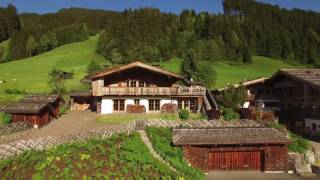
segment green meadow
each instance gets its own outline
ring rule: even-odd
[[[68,90],[78,89],[82,89],[85,87],[79,82],[86,74],[86,68],[90,61],[91,60],[95,60],[101,63],[105,62],[104,58],[95,52],[98,36],[94,36],[85,41],[65,45],[57,48],[49,52],[30,58],[14,61],[8,63],[0,64],[0,81],[7,81],[4,83],[0,84],[0,103],[16,101],[23,96],[21,95],[4,93],[8,90],[16,90],[25,91],[28,93],[47,93],[51,90],[48,85],[48,72],[55,67],[65,71],[74,73],[74,78],[67,81],[66,86]],[[297,68],[297,66],[288,64],[280,60],[273,59],[259,56],[253,56],[253,64],[230,64],[225,62],[211,63],[217,73],[217,80],[214,87],[221,87],[231,83],[262,77],[269,77],[279,69],[282,68]],[[160,62],[161,67],[174,72],[179,72],[182,60],[178,58],[174,58],[169,61]]]

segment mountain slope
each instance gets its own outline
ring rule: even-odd
[[[266,57],[258,56],[252,56],[253,63],[249,64],[231,64],[224,62],[212,63],[213,68],[216,70],[217,75],[216,78],[217,78],[214,88],[218,88],[234,83],[242,81],[246,79],[247,80],[254,79],[260,77],[269,77],[273,74],[279,69],[284,68],[300,68],[303,66],[288,64],[283,62],[283,61]],[[161,67],[175,72],[179,72],[182,60],[177,58],[170,60],[162,63],[161,62]]]
[[[102,62],[104,61],[103,57],[96,54],[95,52],[98,36],[94,36],[87,40],[82,42],[74,43],[62,46],[51,51],[34,57],[30,59],[25,59],[11,62],[3,64],[0,64],[0,80],[4,80],[7,82],[0,85],[0,91],[7,89],[14,89],[25,90],[28,92],[33,92],[38,93],[45,92],[49,92],[48,81],[48,72],[54,67],[62,69],[69,72],[74,72],[74,79],[67,81],[67,88],[70,89],[81,88],[79,81],[85,74],[86,68],[90,60],[96,60]]]

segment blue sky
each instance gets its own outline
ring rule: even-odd
[[[184,9],[193,9],[197,12],[206,11],[213,13],[222,13],[222,0],[0,0],[0,6],[6,6],[10,3],[14,5],[18,8],[19,13],[26,12],[33,12],[42,13],[55,12],[62,8],[75,7],[81,7],[95,9],[104,9],[115,10],[120,11],[127,8],[152,7],[156,7],[163,11],[167,12],[180,13]],[[257,0],[259,1],[273,4],[277,4],[281,7],[290,8],[296,8],[316,11],[320,12],[320,0]]]

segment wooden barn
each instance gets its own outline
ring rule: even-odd
[[[193,166],[201,169],[205,171],[219,170],[220,171],[234,171],[247,170],[283,172],[288,170],[288,150],[287,146],[290,141],[280,132],[272,128],[264,128],[225,128],[203,129],[173,129],[173,143],[174,145],[183,147],[184,158]]]
[[[59,95],[28,95],[24,97],[20,102],[25,103],[46,103],[50,104],[52,108],[52,112],[51,112],[55,119],[59,117],[61,102],[62,104],[63,100]]]
[[[0,105],[0,110],[12,115],[12,121],[15,122],[22,121],[29,122],[35,126],[35,127],[39,127],[43,126],[47,124],[51,121],[52,117],[51,112],[52,108],[50,104],[46,103],[26,103],[20,102],[18,103],[12,103],[7,105],[1,106]]]

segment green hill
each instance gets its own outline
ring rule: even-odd
[[[253,56],[253,64],[231,64],[224,62],[212,63],[213,68],[217,71],[217,79],[214,87],[217,88],[225,86],[229,83],[231,84],[245,80],[248,80],[260,77],[268,77],[275,73],[278,69],[285,68],[298,68],[302,66],[288,64],[280,60],[259,56]],[[182,59],[175,58],[170,61],[161,63],[161,66],[166,69],[176,72],[179,72]]]
[[[74,79],[68,80],[67,85],[68,90],[84,88],[82,84],[78,81],[86,75],[86,68],[90,60],[96,60],[102,63],[106,62],[103,57],[95,53],[98,36],[94,36],[87,40],[82,42],[74,43],[62,46],[51,51],[31,58],[0,64],[0,81],[3,80],[7,82],[0,85],[0,103],[18,100],[22,95],[11,94],[3,93],[7,89],[25,90],[29,93],[45,93],[49,92],[48,81],[48,73],[54,66],[69,72],[74,72]],[[280,68],[296,68],[296,66],[284,63],[283,61],[259,56],[253,56],[253,63],[248,65],[247,64],[229,65],[231,64],[221,62],[217,63],[211,63],[217,72],[217,81],[215,87],[219,87],[246,79],[251,79],[263,76],[270,76]],[[175,58],[170,61],[166,61],[160,64],[162,67],[175,72],[179,72],[181,63],[181,59]]]
[[[7,82],[0,85],[0,102],[10,101],[18,96],[14,95],[8,95],[3,92],[6,89],[13,89],[24,90],[30,93],[44,93],[49,92],[48,81],[48,72],[54,67],[62,69],[69,72],[74,72],[74,79],[67,81],[67,89],[74,89],[83,88],[81,83],[78,81],[86,75],[86,68],[89,62],[94,59],[101,62],[105,61],[103,57],[95,53],[98,36],[94,36],[87,40],[82,42],[74,43],[62,46],[55,49],[51,51],[31,58],[0,64],[0,80],[4,80]]]

